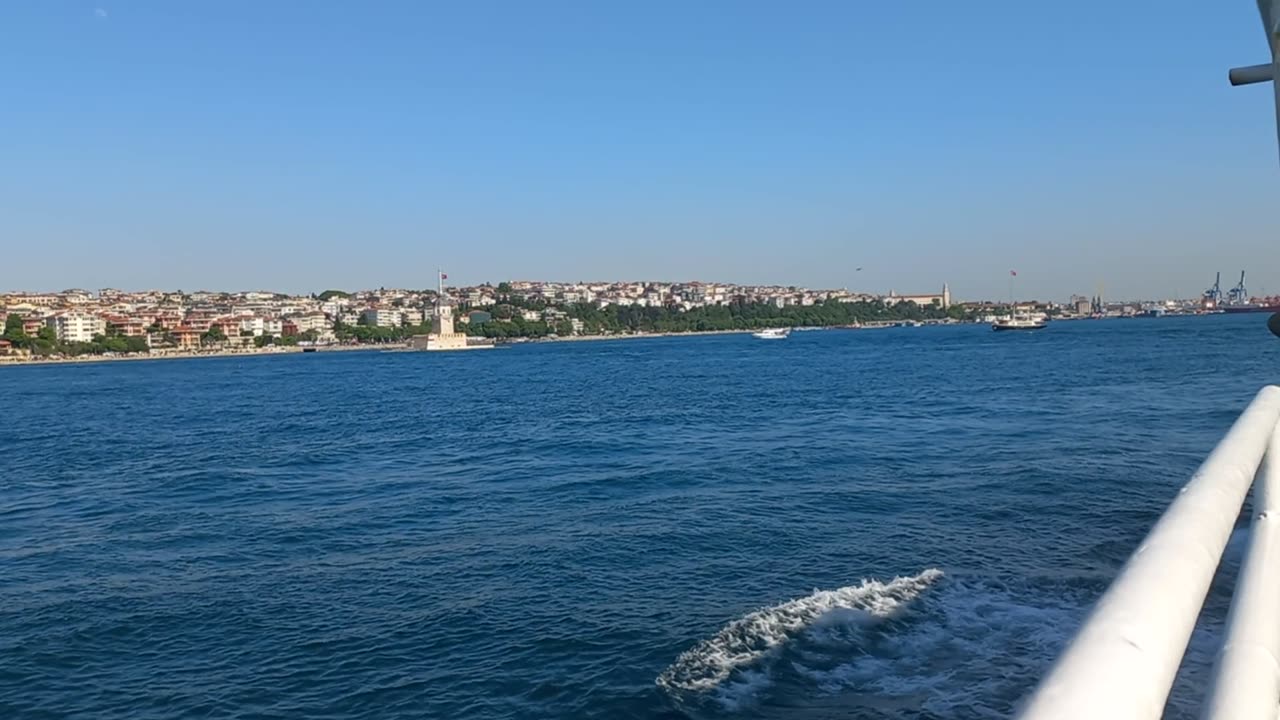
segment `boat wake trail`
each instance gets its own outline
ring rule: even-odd
[[[768,672],[787,643],[806,633],[817,639],[839,629],[874,623],[889,618],[943,576],[939,569],[928,569],[915,576],[896,578],[888,583],[872,580],[834,590],[816,591],[811,595],[759,610],[731,622],[715,635],[683,653],[655,681],[677,701],[719,689],[721,703],[732,707],[754,695],[755,690],[768,683]]]
[[[859,718],[942,717],[956,720],[1008,717],[1058,654],[1100,590],[1098,582],[1067,578],[1007,579],[949,576],[930,568],[917,575],[824,591],[747,614],[681,655],[655,681],[675,705],[693,717],[713,717],[750,708],[759,717],[848,717],[851,711]]]

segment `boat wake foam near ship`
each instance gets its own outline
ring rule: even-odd
[[[657,679],[657,684],[677,698],[683,694],[725,690],[720,694],[726,705],[736,704],[735,695],[750,695],[751,687],[760,684],[762,677],[758,674],[778,658],[782,649],[799,635],[808,633],[816,637],[831,632],[833,623],[856,626],[870,624],[890,617],[942,577],[941,570],[928,569],[915,576],[897,578],[887,583],[865,579],[861,584],[823,591],[750,613],[729,623],[714,636],[683,653]]]
[[[799,707],[817,717],[883,717],[1008,718],[1062,649],[1105,584],[1100,579],[1056,578],[1004,580],[950,576],[930,568],[916,575],[822,591],[744,615],[685,652],[655,680],[675,705],[693,718],[747,710],[759,717],[795,717]],[[1211,623],[1194,634],[1179,683],[1193,686],[1207,681],[1221,627]],[[1167,717],[1194,718],[1198,705],[1196,690],[1175,688]]]

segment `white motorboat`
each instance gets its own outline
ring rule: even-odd
[[[779,340],[786,339],[790,332],[790,328],[776,328],[774,329],[768,329],[752,333],[753,338],[765,340]]]

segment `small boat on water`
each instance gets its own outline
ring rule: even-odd
[[[1046,321],[1042,318],[1035,318],[1024,315],[997,318],[992,324],[992,330],[997,331],[1030,330],[1038,330],[1046,327]]]
[[[768,329],[752,333],[752,337],[764,340],[779,340],[786,339],[790,332],[790,328],[776,328],[774,329]]]

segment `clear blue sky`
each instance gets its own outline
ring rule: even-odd
[[[1265,42],[1253,0],[1130,0],[931,2],[686,0],[490,2],[222,0],[204,3],[163,0],[31,0],[6,4],[0,35],[0,288],[183,288],[317,290],[329,287],[428,286],[438,264],[460,283],[522,279],[697,279],[923,293],[948,282],[960,298],[1004,297],[1009,268],[1019,270],[1020,295],[1057,298],[1105,285],[1109,297],[1194,295],[1221,269],[1228,278],[1248,268],[1251,290],[1280,293],[1280,174],[1269,85],[1230,89],[1226,69],[1265,61]]]

